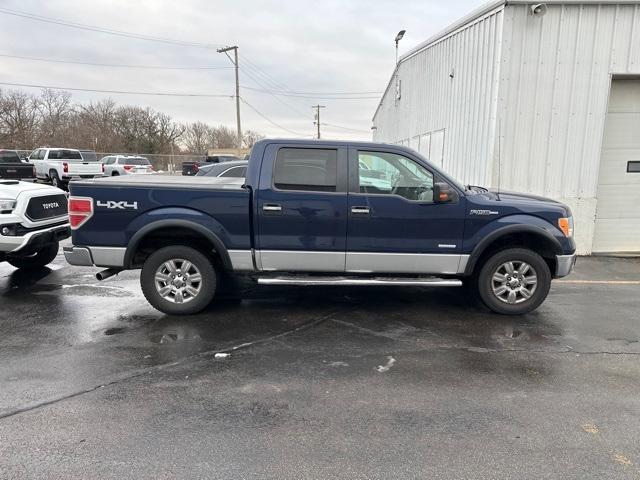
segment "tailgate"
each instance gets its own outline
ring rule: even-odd
[[[12,179],[33,178],[33,165],[27,164],[15,163],[17,164],[0,164],[0,178],[5,179]]]
[[[87,174],[102,175],[102,165],[97,162],[68,162],[68,173],[71,175],[89,175]]]

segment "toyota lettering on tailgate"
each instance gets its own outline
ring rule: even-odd
[[[138,205],[137,202],[117,201],[111,201],[113,200],[105,201],[101,201],[97,200],[96,205],[99,207],[103,207],[109,209],[138,209]]]

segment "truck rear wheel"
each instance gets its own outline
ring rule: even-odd
[[[46,266],[54,260],[59,250],[59,242],[53,242],[42,247],[41,249],[30,255],[12,255],[7,257],[8,263],[19,269],[37,269]]]
[[[143,266],[141,274],[141,288],[148,302],[155,308],[164,313],[174,315],[185,315],[198,313],[210,304],[215,294],[217,286],[216,273],[210,259],[197,250],[187,246],[170,246],[161,249],[149,256]]]
[[[551,280],[551,274],[548,266],[542,257],[535,252],[524,248],[510,248],[496,253],[489,257],[482,266],[477,278],[478,293],[481,299],[486,306],[496,313],[516,315],[528,313],[537,308],[546,298],[550,288]]]

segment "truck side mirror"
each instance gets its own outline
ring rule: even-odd
[[[433,186],[433,196],[434,202],[439,204],[444,203],[454,203],[458,201],[459,197],[458,193],[451,186],[446,183],[436,182]]]

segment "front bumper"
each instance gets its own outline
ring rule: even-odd
[[[560,278],[566,276],[570,274],[575,264],[576,260],[576,253],[569,255],[556,255],[556,270],[554,278]]]
[[[75,246],[65,246],[63,249],[66,261],[70,264],[76,266],[92,266],[116,268],[124,268],[124,259],[127,248],[115,247],[97,247]]]
[[[29,232],[22,236],[0,235],[0,250],[4,253],[17,253],[26,251],[32,249],[36,250],[42,246],[56,241],[60,241],[70,237],[71,233],[69,222],[62,224]]]

